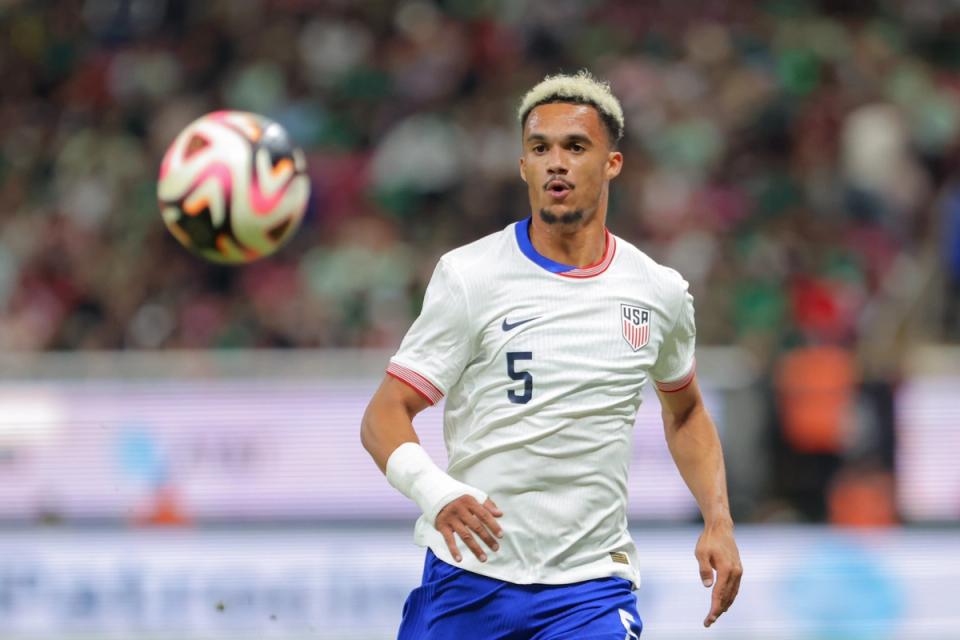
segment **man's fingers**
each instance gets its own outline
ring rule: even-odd
[[[718,580],[712,591],[711,600],[711,607],[709,612],[704,621],[704,626],[709,627],[719,616],[722,612],[722,606],[721,602],[722,596],[722,583]]]
[[[489,508],[485,508],[479,511],[477,515],[491,532],[498,538],[502,538],[503,535],[502,530],[494,515]]]
[[[699,570],[702,583],[706,587],[711,587],[714,583],[714,572],[709,560],[706,556],[698,556]]]
[[[726,600],[724,608],[724,612],[732,605],[738,593],[742,574],[742,568],[736,567],[729,572],[728,587],[726,591]]]
[[[726,567],[720,567],[717,571],[717,577],[716,584],[713,590],[711,600],[711,609],[703,624],[708,627],[719,618],[722,613],[726,612],[729,607],[732,603],[734,595],[734,585],[736,577],[735,572]]]
[[[485,554],[479,545],[475,537],[463,523],[458,521],[453,524],[454,529],[463,541],[481,562],[485,562],[487,558]]]
[[[738,568],[738,570],[734,572],[734,579],[733,583],[732,592],[730,596],[730,605],[735,600],[738,594],[742,577],[742,568]]]
[[[449,527],[443,527],[441,530],[443,537],[454,559],[459,563],[462,559],[456,544],[452,529]]]
[[[484,507],[491,512],[495,517],[501,517],[503,514],[497,506],[492,499],[488,498],[484,503]]]
[[[704,586],[712,587],[710,609],[703,622],[705,627],[709,627],[724,613],[728,610],[737,596],[743,571],[737,548],[730,529],[722,528],[706,529],[698,541],[695,553],[699,566],[700,575]]]
[[[472,496],[464,495],[448,504],[439,512],[434,525],[442,533],[453,558],[459,563],[462,559],[455,536],[461,539],[480,561],[485,562],[487,558],[485,551],[480,545],[480,539],[493,551],[499,550],[499,544],[495,538],[503,535],[495,516],[501,513],[494,503],[488,499],[482,505]]]
[[[499,546],[491,533],[477,515],[471,514],[468,517],[468,525],[484,542],[489,548],[495,551],[498,550]]]

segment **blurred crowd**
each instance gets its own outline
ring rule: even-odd
[[[523,92],[547,73],[588,68],[610,81],[626,110],[625,171],[615,183],[609,220],[612,230],[686,275],[696,296],[701,344],[745,344],[765,362],[787,346],[809,342],[849,345],[878,336],[889,345],[903,338],[903,326],[920,327],[932,338],[958,338],[960,273],[960,193],[955,186],[960,110],[960,14],[946,2],[846,3],[773,2],[757,3],[705,2],[695,13],[677,3],[589,2],[374,2],[280,0],[207,2],[87,0],[69,3],[0,3],[0,203],[0,348],[17,350],[273,346],[394,346],[414,315],[438,254],[528,215],[525,193],[516,170],[520,144],[514,108]],[[273,258],[240,270],[206,265],[183,251],[164,230],[155,201],[155,181],[161,153],[180,128],[200,114],[223,107],[261,112],[282,122],[308,153],[314,195],[306,223],[294,242]]]
[[[626,112],[625,169],[613,185],[609,228],[686,276],[695,294],[700,344],[741,344],[774,376],[783,437],[792,452],[837,453],[836,433],[811,440],[808,425],[840,418],[789,414],[800,390],[789,385],[829,370],[828,395],[866,381],[895,378],[899,349],[915,340],[960,341],[960,8],[944,0],[870,2],[777,0],[768,2],[634,2],[627,0],[464,0],[357,2],[345,0],[80,0],[60,3],[0,3],[0,349],[31,350],[275,347],[395,347],[417,312],[422,294],[439,254],[528,215],[525,187],[518,177],[519,131],[514,110],[523,93],[546,74],[587,68],[610,81]],[[243,268],[212,266],[185,252],[163,226],[156,203],[156,177],[162,152],[180,129],[197,116],[222,107],[260,112],[281,122],[306,152],[314,191],[304,227],[278,255]],[[882,464],[889,470],[889,442],[879,435]],[[890,404],[881,388],[877,407]]]

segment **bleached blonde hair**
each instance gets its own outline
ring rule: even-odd
[[[518,118],[522,129],[531,111],[542,104],[561,102],[592,105],[598,112],[610,135],[612,145],[616,146],[624,133],[624,117],[620,101],[613,95],[609,83],[596,79],[588,70],[581,70],[576,75],[560,74],[547,77],[527,92],[521,101],[518,111]]]

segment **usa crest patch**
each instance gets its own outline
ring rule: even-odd
[[[634,351],[637,351],[648,343],[650,334],[650,310],[633,305],[621,304],[622,331],[624,338]]]

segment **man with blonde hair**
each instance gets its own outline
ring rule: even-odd
[[[573,640],[621,640],[640,637],[642,626],[633,591],[639,584],[637,550],[627,529],[627,477],[632,431],[644,386],[652,379],[659,395],[669,450],[701,510],[705,525],[695,550],[704,586],[713,586],[711,608],[703,624],[710,626],[735,600],[742,572],[729,509],[722,453],[717,431],[703,404],[695,376],[693,303],[684,279],[606,229],[609,182],[620,173],[623,158],[617,147],[625,129],[622,107],[607,85],[582,72],[548,77],[525,95],[518,113],[524,141],[519,173],[527,185],[532,215],[502,230],[447,253],[440,259],[425,294],[422,311],[403,340],[363,418],[361,440],[391,484],[423,509],[415,529],[415,541],[427,549],[422,583],[405,602],[400,640],[500,639]],[[450,458],[446,473],[420,447],[411,421],[417,413],[445,397],[444,434]]]

